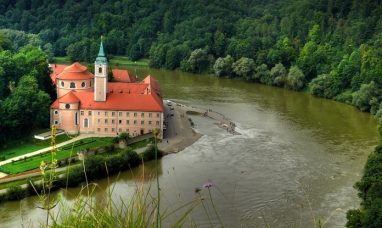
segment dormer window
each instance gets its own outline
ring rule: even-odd
[[[99,67],[98,69],[98,73],[102,73],[102,67]]]
[[[86,85],[86,83],[84,82],[83,83],[82,81],[81,86],[83,89]]]
[[[70,109],[70,104],[65,104],[65,108],[68,109]]]
[[[61,87],[64,87],[64,83],[65,82],[61,81]]]
[[[70,88],[76,88],[75,83],[73,82],[70,83]]]

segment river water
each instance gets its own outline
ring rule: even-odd
[[[235,122],[241,135],[232,135],[214,125],[214,121],[198,116],[191,117],[196,124],[196,130],[204,135],[195,143],[179,153],[166,156],[160,161],[161,176],[162,208],[173,209],[196,198],[195,189],[207,182],[212,182],[211,194],[217,212],[226,227],[312,227],[319,220],[328,227],[343,227],[346,222],[345,214],[347,209],[359,206],[359,202],[356,193],[352,186],[361,177],[362,169],[369,153],[377,143],[376,123],[368,114],[360,112],[350,106],[332,101],[313,97],[308,94],[234,80],[219,79],[205,75],[196,75],[161,70],[132,68],[130,72],[136,72],[140,78],[148,74],[154,76],[160,83],[165,99],[175,99],[189,105],[213,109],[223,114]],[[0,205],[0,227],[20,227],[23,223],[38,227],[38,222],[44,220],[44,212],[36,208],[37,197],[31,197],[17,202],[8,202]],[[113,193],[114,199],[128,198],[135,189],[135,184],[143,168],[137,168],[133,172],[127,171],[109,180],[114,186]],[[205,198],[206,212],[200,203],[193,211],[189,219],[199,227],[210,227],[210,222],[218,226],[218,218],[211,204],[208,192],[205,188],[201,193]],[[78,192],[79,188],[73,188],[66,196],[70,202]],[[154,164],[145,164],[145,174],[153,170]],[[108,179],[98,182],[101,189],[108,185]],[[165,222],[166,226],[176,219],[179,213],[171,217]]]

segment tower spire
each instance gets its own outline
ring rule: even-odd
[[[103,36],[101,36],[100,48],[99,49],[98,55],[95,62],[101,64],[107,64],[107,59],[104,51],[103,42]]]

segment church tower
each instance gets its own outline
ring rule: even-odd
[[[102,39],[101,37],[101,42],[98,55],[95,61],[94,66],[95,64],[94,85],[94,100],[102,102],[102,101],[106,101],[107,89],[108,85],[108,64],[103,47]]]

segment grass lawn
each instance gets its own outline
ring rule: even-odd
[[[113,139],[109,137],[105,138],[100,138],[97,137],[93,138],[89,138],[83,139],[74,143],[73,152],[72,147],[73,144],[69,144],[62,147],[58,149],[56,157],[57,160],[61,160],[67,158],[71,156],[77,156],[77,152],[84,149],[89,148],[94,148],[111,144]],[[15,174],[20,173],[39,168],[40,164],[42,160],[47,161],[51,161],[51,155],[48,151],[48,153],[27,158],[25,160],[21,160],[6,164],[0,167],[0,171],[9,174]]]
[[[143,59],[135,61],[130,60],[128,57],[122,56],[112,56],[109,60],[111,65],[114,66],[132,66],[130,65],[137,66],[148,66],[149,60],[147,59]]]
[[[0,161],[9,159],[18,156],[28,153],[36,151],[47,147],[50,146],[51,141],[50,139],[44,140],[42,140],[36,139],[31,136],[27,137],[29,138],[26,138],[12,142],[10,142],[8,146],[5,148],[1,148],[0,151]],[[56,137],[56,142],[57,144],[71,139],[65,134]]]
[[[61,57],[55,57],[53,58],[53,62],[57,64],[71,64],[71,62],[68,56],[65,56]]]

